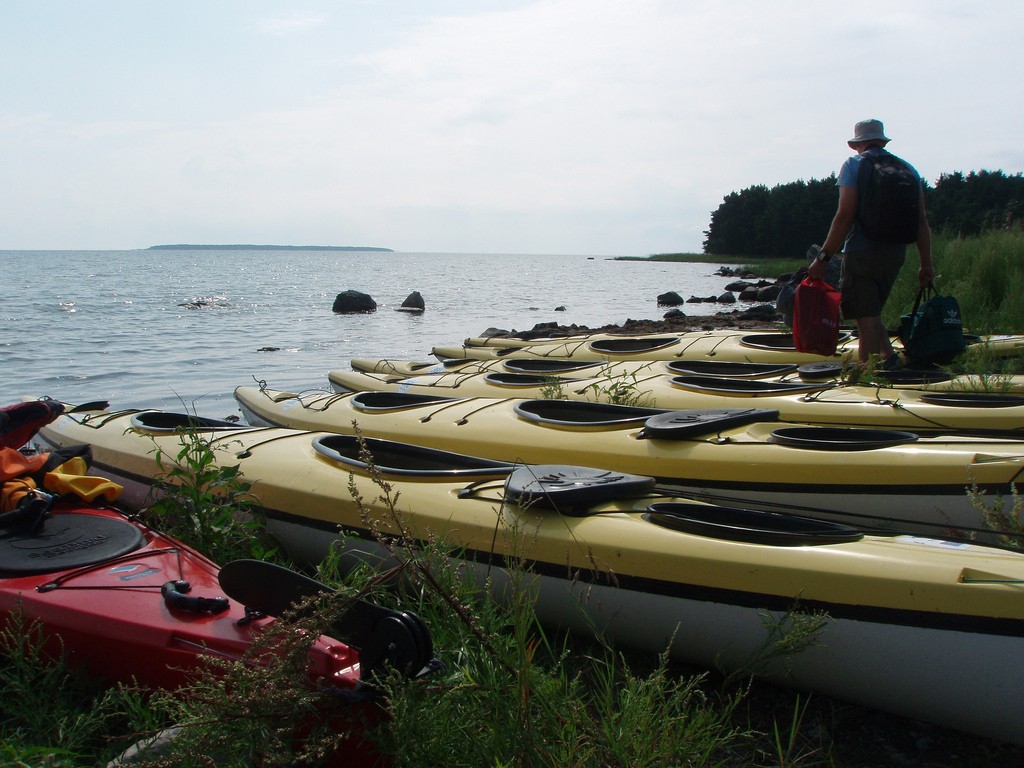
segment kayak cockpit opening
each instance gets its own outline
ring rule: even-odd
[[[130,419],[133,428],[151,432],[173,432],[181,430],[197,430],[208,431],[229,429],[236,430],[242,428],[236,423],[184,413],[149,410],[136,413]]]
[[[670,336],[666,337],[628,338],[614,338],[594,340],[588,344],[591,351],[603,354],[619,355],[630,354],[639,354],[667,348],[681,343],[681,338],[677,336]]]
[[[790,447],[815,450],[847,451],[872,450],[911,443],[920,439],[916,433],[894,430],[851,427],[809,427],[787,427],[774,430],[770,437],[771,442]]]
[[[549,374],[573,372],[595,367],[601,367],[605,363],[594,361],[578,361],[570,359],[544,358],[538,359],[511,359],[503,361],[502,365],[506,371],[518,373]]]
[[[1005,393],[990,393],[950,391],[946,392],[922,392],[921,400],[930,404],[961,407],[980,408],[993,408],[1012,407],[1024,405],[1024,395]]]
[[[761,349],[788,351],[796,351],[794,336],[790,333],[761,333],[745,335],[740,338],[740,345],[747,347]],[[841,331],[838,336],[837,343],[842,344],[849,341],[854,337],[850,331]]]
[[[774,546],[802,546],[831,544],[857,541],[863,538],[864,532],[851,526],[840,523],[797,515],[712,505],[694,502],[657,502],[650,505],[644,517],[647,521],[665,528],[686,533],[719,539]]]
[[[682,375],[673,377],[669,380],[673,386],[691,391],[730,395],[757,396],[768,396],[815,393],[835,387],[831,382],[818,383],[794,381],[768,381],[752,379],[725,378],[697,375]]]
[[[669,371],[683,375],[710,376],[718,378],[765,378],[783,376],[797,370],[798,366],[794,364],[767,364],[747,362],[737,362],[706,360],[677,360],[666,363]]]
[[[514,406],[514,410],[517,415],[525,420],[539,424],[559,426],[600,426],[626,427],[639,425],[652,416],[667,412],[666,409],[648,408],[597,402],[539,399],[518,401]]]
[[[357,410],[365,412],[393,411],[451,402],[457,399],[451,397],[400,392],[372,391],[361,391],[352,395],[350,401],[353,407]]]
[[[349,435],[324,435],[313,439],[313,447],[319,455],[331,461],[364,471],[370,471],[371,465],[383,474],[438,478],[454,478],[484,476],[503,476],[512,472],[516,465],[512,463],[482,458],[426,447],[382,439]]]
[[[533,388],[551,385],[553,381],[551,377],[539,374],[535,374],[508,372],[491,372],[484,375],[484,381],[492,385],[513,388],[517,387],[524,388]],[[560,385],[568,386],[589,380],[578,378],[559,378],[553,382]]]

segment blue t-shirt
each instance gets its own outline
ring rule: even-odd
[[[842,249],[844,253],[852,253],[873,250],[890,250],[895,254],[905,254],[906,246],[902,244],[881,243],[870,240],[861,233],[859,222],[856,218],[847,235]],[[848,186],[856,188],[860,164],[863,160],[865,155],[878,154],[885,151],[877,147],[869,147],[864,153],[853,156],[846,160],[840,170],[837,182],[838,187]],[[907,162],[920,184],[921,180],[920,174]]]

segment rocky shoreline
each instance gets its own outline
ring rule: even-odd
[[[738,310],[711,315],[689,316],[682,314],[672,314],[660,320],[641,320],[627,319],[623,324],[614,324],[593,328],[581,325],[560,325],[555,322],[539,323],[529,330],[520,331],[489,328],[479,335],[486,337],[519,338],[523,339],[560,337],[598,333],[613,333],[627,335],[644,335],[693,331],[726,330],[747,330],[766,329],[784,332],[790,330],[773,305],[760,305],[744,310]]]
[[[725,293],[717,297],[702,298],[694,296],[685,301],[673,291],[658,296],[658,305],[672,308],[659,320],[641,320],[627,319],[623,324],[614,324],[593,328],[577,324],[561,325],[556,322],[537,323],[532,329],[523,331],[489,328],[479,336],[525,339],[563,337],[599,333],[612,333],[626,335],[645,335],[694,331],[727,330],[752,330],[765,329],[785,332],[791,330],[775,303],[784,287],[794,276],[789,273],[777,276],[774,280],[768,280],[735,268],[721,267],[716,274],[735,281],[725,286]],[[733,303],[738,300],[757,303],[742,309],[721,312],[711,315],[687,315],[679,308],[686,304],[715,303]]]

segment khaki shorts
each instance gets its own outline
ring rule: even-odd
[[[844,319],[850,320],[880,316],[905,259],[905,250],[883,249],[848,253],[844,255],[840,282],[841,296],[840,306]]]

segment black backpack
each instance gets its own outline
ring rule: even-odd
[[[913,169],[904,161],[888,152],[864,154],[858,172],[858,222],[863,233],[870,240],[883,243],[908,244],[916,242],[919,229],[920,203],[920,181]]]

